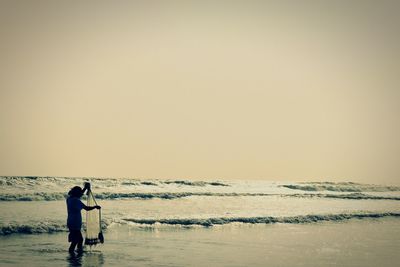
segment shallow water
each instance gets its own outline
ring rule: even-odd
[[[314,183],[307,184],[254,181],[222,181],[154,180],[91,178],[93,190],[101,206],[106,243],[79,257],[70,257],[67,252],[66,207],[64,196],[71,186],[82,184],[88,178],[38,177],[0,177],[0,266],[7,266],[182,266],[384,266],[393,266],[399,259],[398,255],[400,235],[400,188],[349,183]]]
[[[70,257],[67,251],[66,233],[31,235],[17,235],[2,237],[0,254],[1,266],[184,266],[394,266],[400,261],[400,224],[398,219],[360,220],[355,220],[343,222],[329,222],[310,224],[282,224],[264,225],[234,224],[209,228],[197,227],[188,229],[171,227],[163,228],[139,228],[126,225],[116,225],[108,229],[106,235],[106,243],[97,247],[91,252],[87,252],[80,257]]]

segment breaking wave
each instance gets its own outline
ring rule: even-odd
[[[233,223],[263,224],[283,223],[290,224],[297,224],[312,223],[324,221],[341,221],[353,219],[368,219],[373,218],[396,217],[400,217],[400,213],[389,212],[385,213],[350,213],[338,214],[316,215],[308,215],[285,217],[273,217],[269,216],[265,217],[227,217],[196,219],[197,218],[155,219],[123,219],[124,221],[137,224],[151,225],[162,224],[169,225],[192,226],[201,226],[210,227],[216,225],[223,225]]]
[[[4,225],[0,225],[0,236],[8,235],[13,234],[39,234],[48,233],[67,232],[68,229],[65,223],[59,222],[53,222],[47,221],[49,222],[34,222],[27,224],[28,223],[19,224],[14,222]],[[103,219],[101,222],[101,228],[105,231],[112,221],[108,219]],[[83,223],[83,230],[87,226]]]
[[[295,184],[281,185],[283,187],[296,190],[309,191],[324,191],[347,192],[381,192],[400,191],[400,187],[396,186],[373,185],[369,184],[362,184],[350,182],[335,183],[333,182],[311,182],[313,183],[299,184]]]
[[[320,197],[331,198],[349,199],[360,200],[366,199],[377,200],[400,200],[400,197],[392,196],[379,196],[371,195],[360,193],[352,193],[350,194],[325,194],[327,195],[321,194],[317,194],[320,195],[322,196]],[[309,195],[312,196],[312,195],[313,194]]]
[[[328,198],[340,199],[361,200],[400,200],[400,197],[394,196],[381,196],[371,195],[360,193],[350,193],[348,194],[296,194],[290,195],[292,194],[280,195],[280,196],[284,197],[288,196],[295,197],[300,197],[307,198],[311,197]]]
[[[158,186],[164,184],[168,184],[166,185],[173,184],[179,185],[190,186],[203,187],[208,185],[213,186],[231,186],[228,184],[216,181],[212,182],[200,181],[178,180],[168,180],[166,181],[134,181],[122,182],[121,185],[139,185]]]
[[[107,178],[85,177],[52,177],[30,176],[0,176],[0,186],[7,186],[24,185],[30,187],[40,184],[52,183],[69,184],[77,183],[82,184],[83,182],[90,181],[96,182],[98,184],[107,187],[115,187],[116,185],[135,186],[145,185],[150,186],[156,186],[173,184],[178,185],[191,186],[195,187],[214,186],[231,186],[228,184],[223,182],[217,181],[201,181],[179,180],[143,180],[131,178]]]
[[[329,198],[340,199],[361,200],[365,200],[369,199],[374,200],[400,200],[400,196],[377,196],[360,193],[338,194],[283,194],[261,193],[238,193],[230,192],[232,193],[204,192],[156,192],[142,193],[138,192],[126,193],[120,193],[104,192],[95,194],[96,199],[107,200],[132,199],[152,199],[156,198],[169,200],[195,196],[216,197],[258,197],[256,196],[270,197],[274,196],[281,197],[313,198]],[[52,193],[40,192],[38,193],[14,194],[0,194],[0,201],[51,201],[64,200],[68,195],[64,193]],[[86,199],[84,195],[82,199]]]
[[[228,196],[232,197],[241,196],[268,196],[281,195],[279,194],[255,193],[226,193],[204,192],[154,192],[144,193],[138,192],[126,193],[122,193],[104,192],[95,194],[96,199],[107,200],[130,199],[151,199],[155,198],[164,199],[175,199],[193,196],[212,196],[221,197]],[[0,201],[49,201],[62,200],[66,198],[68,194],[62,193],[50,193],[40,192],[42,193],[12,194],[0,194]],[[85,197],[83,195],[83,200]]]
[[[197,186],[204,186],[208,185],[215,186],[229,186],[228,184],[220,182],[214,182],[196,181],[180,180],[177,180],[173,181],[165,181],[162,183],[167,184],[176,184],[180,185]]]
[[[20,234],[33,234],[48,233],[63,232],[67,231],[67,228],[65,222],[64,224],[53,222],[39,222],[41,223],[31,224],[21,224],[13,223],[6,225],[1,225],[0,228],[0,235],[6,235],[19,233]]]
[[[66,198],[67,194],[61,193],[53,193],[40,192],[36,193],[16,194],[0,194],[0,201],[48,201],[61,200]]]
[[[142,225],[153,226],[162,225],[191,227],[189,226],[197,226],[210,227],[218,225],[224,225],[232,223],[257,224],[272,224],[276,223],[295,224],[303,224],[330,221],[343,221],[353,219],[375,219],[389,217],[393,217],[400,218],[400,213],[394,212],[387,212],[383,213],[355,213],[329,214],[317,215],[319,214],[282,217],[264,216],[266,217],[228,217],[206,218],[195,218],[153,219],[144,219],[124,218],[119,221],[113,221],[112,224],[121,224],[132,223],[139,226]],[[40,223],[22,224],[12,223],[5,225],[0,225],[0,236],[15,234],[48,234],[68,231],[65,223],[53,222],[38,222]],[[112,222],[109,221],[102,221],[102,229],[106,230]]]

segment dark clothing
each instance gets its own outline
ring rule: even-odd
[[[80,230],[69,229],[68,242],[78,243],[78,244],[83,242],[83,238]]]
[[[66,199],[68,214],[67,225],[70,230],[81,230],[82,222],[82,218],[81,211],[85,205],[83,204],[79,198],[70,196]]]

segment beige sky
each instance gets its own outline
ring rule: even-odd
[[[0,1],[0,175],[86,176],[159,178],[305,180],[353,181],[395,184],[400,182],[400,81],[400,28],[399,5],[394,1],[229,1],[221,2],[155,1]]]

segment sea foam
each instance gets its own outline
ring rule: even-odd
[[[324,191],[347,192],[381,192],[400,191],[400,187],[396,186],[372,185],[374,184],[364,184],[349,182],[333,183],[335,182],[312,182],[310,183],[295,184],[291,184],[281,185],[283,187],[296,190],[309,191]]]
[[[312,223],[324,221],[340,221],[352,219],[365,219],[389,217],[400,217],[400,213],[390,212],[384,213],[353,213],[331,214],[323,214],[319,215],[317,214],[296,216],[278,217],[269,216],[263,217],[229,217],[207,218],[185,218],[163,219],[145,219],[125,218],[124,221],[138,224],[153,225],[157,224],[191,226],[198,225],[208,227],[216,225],[223,225],[233,223],[265,224],[280,223],[301,224],[308,223]]]
[[[12,223],[5,225],[0,225],[0,235],[6,235],[19,233],[20,234],[33,234],[48,233],[63,232],[67,231],[67,229],[65,223],[49,222],[39,222],[41,223],[21,224],[16,223]]]
[[[368,199],[375,200],[400,200],[400,196],[379,196],[360,193],[336,194],[320,194],[316,193],[312,194],[299,194],[295,193],[291,194],[257,193],[242,193],[228,192],[226,193],[210,192],[137,192],[127,193],[123,192],[105,192],[94,194],[96,199],[107,200],[132,199],[153,199],[155,198],[169,200],[196,196],[211,197],[271,197],[275,196],[282,197],[307,198],[330,198],[337,199],[360,200],[364,200]],[[0,201],[53,201],[62,200],[66,198],[68,194],[60,192],[56,193],[40,192],[35,193],[16,194],[4,193],[0,193]],[[82,199],[86,199],[84,195]]]
[[[124,218],[118,221],[108,222],[102,220],[102,229],[106,230],[110,225],[132,223],[135,225],[145,225],[154,226],[159,225],[180,226],[184,227],[191,226],[197,226],[210,227],[218,225],[224,225],[233,223],[256,224],[272,224],[276,223],[293,224],[303,224],[330,221],[336,222],[353,219],[376,219],[390,217],[400,218],[400,213],[394,212],[372,213],[361,213],[320,214],[316,214],[293,216],[276,217],[274,216],[252,217],[221,217],[199,218],[161,218],[157,219],[147,218],[140,219],[134,218]],[[62,232],[68,231],[65,223],[55,222],[41,222],[26,224],[10,223],[6,225],[0,225],[0,235],[21,234],[38,234]]]

